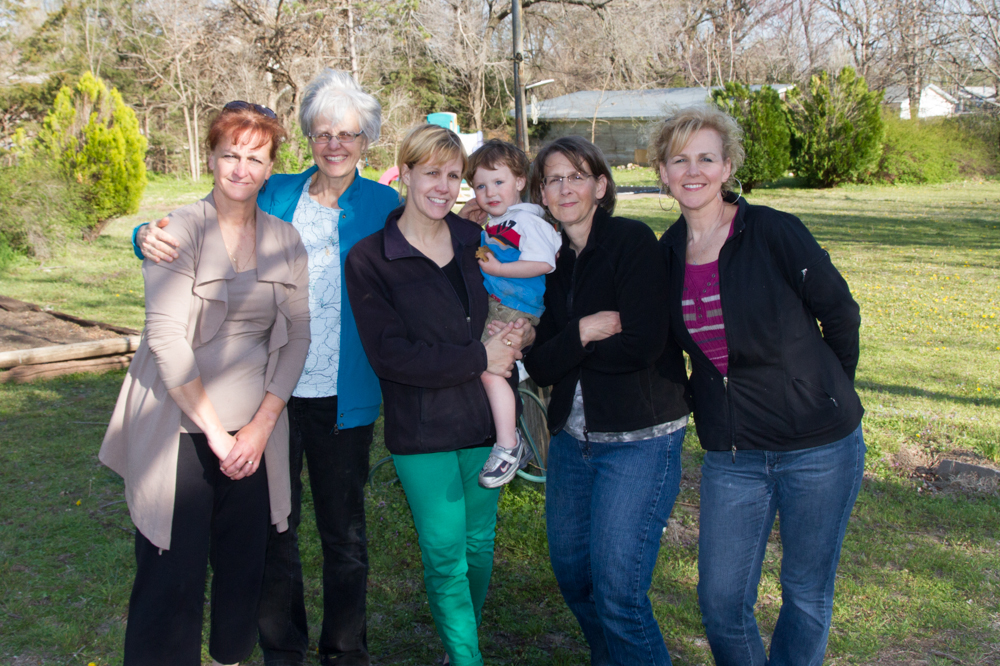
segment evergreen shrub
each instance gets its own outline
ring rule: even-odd
[[[813,76],[806,91],[796,88],[786,94],[792,125],[792,168],[804,184],[813,187],[830,187],[840,184],[865,180],[876,167],[881,154],[885,131],[881,111],[882,92],[869,90],[864,78],[856,74],[853,68],[845,66],[835,78],[824,72]]]
[[[727,82],[724,88],[714,90],[712,96],[714,103],[733,117],[744,131],[743,144],[747,157],[735,176],[742,184],[744,192],[749,192],[758,185],[776,180],[784,175],[790,163],[790,132],[784,103],[773,88],[765,86],[755,93],[747,86],[734,82]]]
[[[116,88],[108,89],[104,81],[87,72],[74,88],[65,86],[59,91],[52,109],[46,118],[39,136],[42,144],[58,163],[65,177],[86,187],[88,199],[98,224],[113,217],[137,212],[147,181],[145,165],[146,138],[142,136],[135,113],[125,103]]]
[[[0,263],[9,263],[11,253],[48,259],[53,245],[69,238],[78,238],[93,225],[95,217],[84,186],[74,181],[66,181],[58,167],[45,160],[21,159],[15,166],[0,167],[0,255],[7,256],[7,261],[0,259]]]

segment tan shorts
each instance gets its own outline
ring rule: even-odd
[[[506,324],[521,318],[527,319],[533,326],[537,326],[539,322],[539,318],[521,311],[508,307],[491,296],[489,298],[489,311],[487,319],[487,325],[490,321],[499,320]],[[481,341],[484,342],[490,338],[488,326],[482,334]]]

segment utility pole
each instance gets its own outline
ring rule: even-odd
[[[529,142],[527,132],[527,120],[525,112],[525,87],[522,69],[523,57],[523,40],[522,11],[521,0],[512,0],[511,14],[512,24],[513,59],[514,63],[513,72],[515,95],[515,137],[516,145],[527,154],[529,148]]]

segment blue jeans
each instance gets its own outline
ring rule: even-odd
[[[601,443],[580,441],[562,431],[552,438],[549,449],[546,497],[546,517],[550,556],[555,576],[565,600],[579,622],[591,650],[591,664],[597,666],[671,665],[671,661],[647,595],[660,545],[660,539],[678,492],[681,473],[680,456],[685,428],[666,436],[637,442]]]
[[[820,447],[791,452],[737,451],[734,459],[731,451],[706,451],[702,469],[700,518],[698,598],[709,643],[717,666],[818,666],[823,662],[832,614],[835,577],[847,523],[863,479],[865,448],[861,425],[846,438]],[[782,605],[767,656],[754,615],[763,558],[776,514],[780,515]]]

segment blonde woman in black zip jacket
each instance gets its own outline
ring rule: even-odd
[[[491,338],[480,341],[488,315],[488,296],[475,254],[480,244],[480,226],[451,213],[468,160],[458,136],[446,128],[424,124],[410,131],[399,147],[400,180],[406,188],[406,205],[389,214],[384,228],[355,244],[346,261],[345,278],[362,345],[380,382],[384,407],[384,440],[407,498],[419,539],[429,606],[447,654],[443,662],[455,666],[482,666],[483,660],[478,641],[478,627],[492,572],[497,506],[500,490],[479,487],[479,474],[496,438],[489,402],[480,378],[486,371],[509,378],[516,396],[516,373],[511,369],[522,345],[531,343],[534,332],[527,320],[501,326]]]
[[[608,166],[598,147],[579,137],[563,137],[543,147],[533,162],[531,194],[560,224],[564,240],[555,271],[546,277],[545,310],[537,327],[537,339],[524,364],[537,383],[553,386],[547,421],[553,434],[549,449],[546,497],[546,520],[551,562],[562,594],[580,624],[591,650],[592,666],[670,665],[671,661],[647,596],[662,534],[679,489],[681,449],[689,412],[684,365],[680,349],[670,338],[665,298],[666,269],[653,232],[642,222],[614,216],[615,188]]]
[[[699,107],[682,110],[659,124],[652,137],[650,154],[683,216],[660,238],[670,277],[669,302],[672,332],[692,360],[691,385],[697,431],[705,453],[701,480],[698,593],[705,629],[718,666],[819,666],[823,661],[831,620],[836,570],[847,523],[863,477],[865,448],[861,426],[863,409],[852,384],[859,357],[859,308],[830,258],[797,217],[750,203],[730,192],[731,178],[743,161],[740,130],[732,118],[715,108]],[[767,655],[753,614],[762,562],[776,514],[780,516],[782,605]]]

